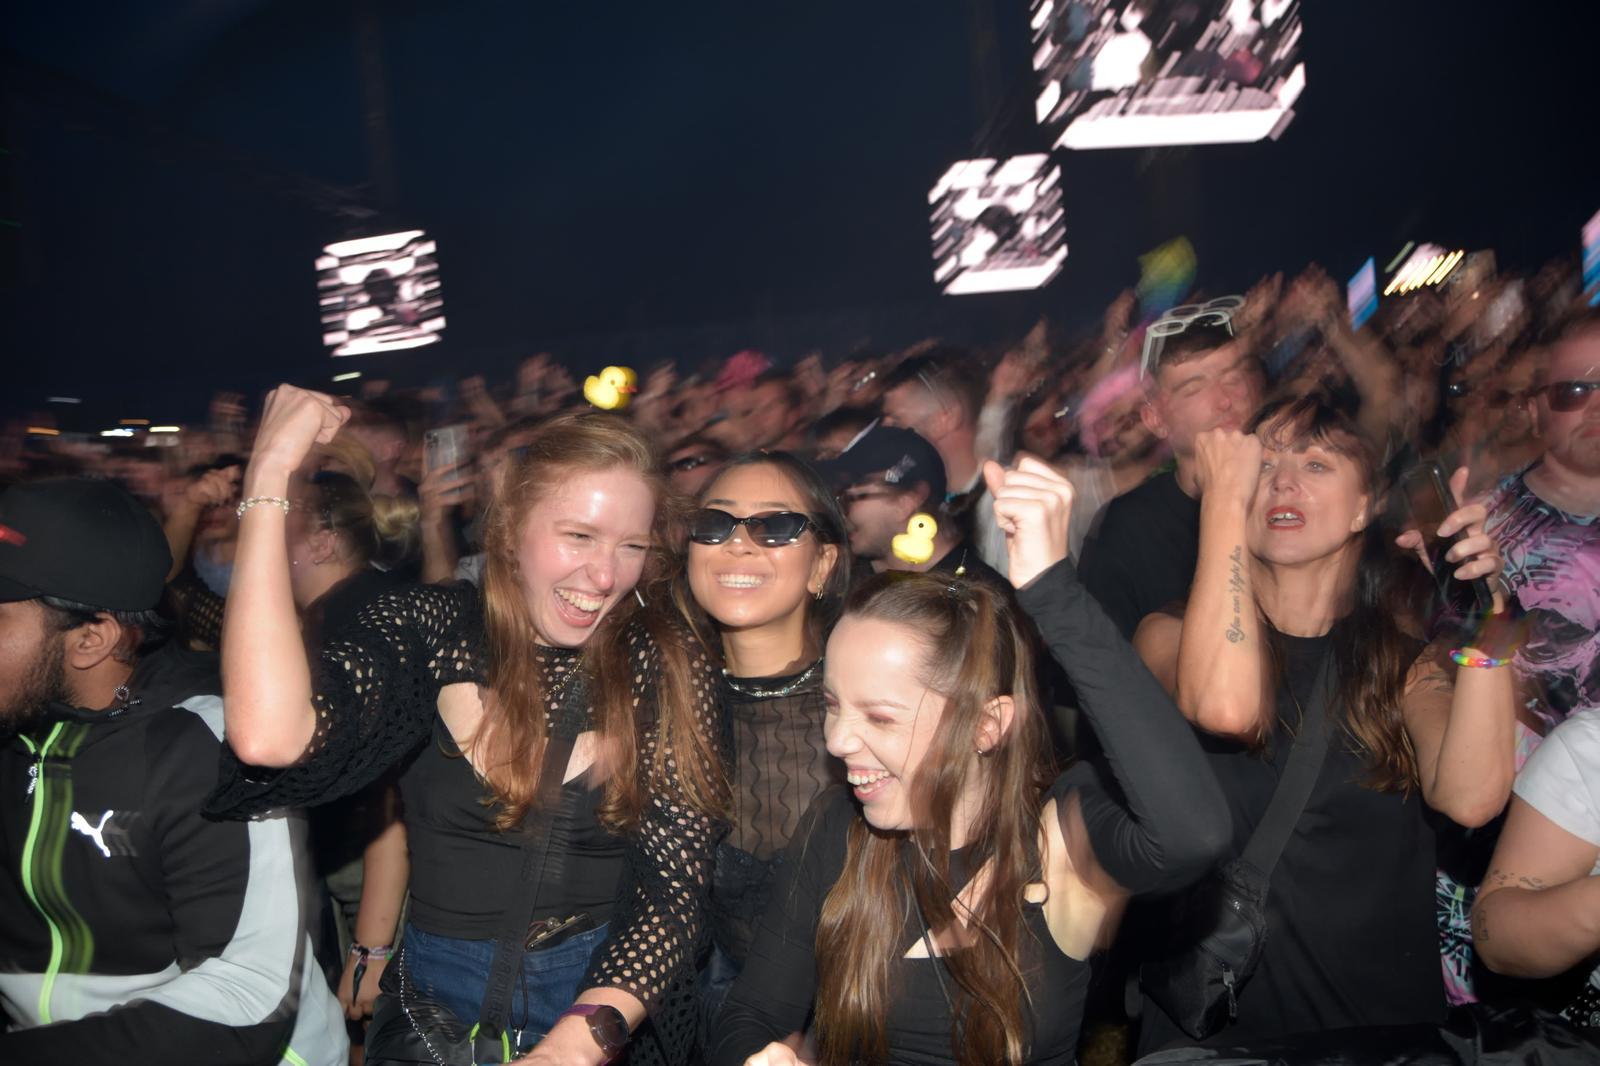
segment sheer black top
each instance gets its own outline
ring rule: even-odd
[[[479,802],[487,790],[455,751],[436,708],[444,684],[484,681],[486,660],[482,605],[477,589],[467,584],[410,587],[386,594],[360,612],[354,624],[330,639],[313,667],[317,726],[303,761],[283,771],[247,770],[226,749],[218,787],[207,806],[214,815],[244,817],[276,807],[317,805],[355,792],[395,765],[410,760],[401,779],[413,862],[414,920],[447,935],[473,937],[498,917],[515,882],[514,836],[493,830],[493,808]],[[570,831],[574,869],[569,898],[540,900],[541,915],[580,902],[601,906],[600,896],[613,901],[608,939],[594,954],[582,987],[620,987],[653,1006],[674,978],[690,966],[701,941],[704,899],[709,885],[714,845],[723,825],[694,807],[677,788],[641,781],[645,802],[640,823],[623,839],[611,838],[595,819],[595,803],[581,803]],[[659,740],[653,688],[659,653],[640,625],[628,631],[638,714],[640,774],[648,774]],[[560,702],[584,686],[563,684],[562,677],[580,662],[579,652],[531,647],[547,673],[547,722],[552,730],[591,729],[586,701],[573,714]],[[715,678],[702,649],[695,658],[696,712],[706,734],[716,737]],[[682,638],[691,648],[699,648],[685,626]],[[566,787],[588,788],[582,776]]]
[[[729,751],[734,805],[731,834],[718,846],[710,906],[712,936],[719,947],[739,964],[745,959],[756,922],[765,911],[777,865],[808,806],[831,784],[844,782],[844,765],[826,752],[823,736],[822,670],[820,661],[790,676],[757,679],[723,678],[721,688],[728,732],[724,747]]]
[[[1104,742],[1109,771],[1079,764],[1062,775],[1051,790],[1064,816],[1075,793],[1097,862],[1129,893],[1177,888],[1204,874],[1227,846],[1229,823],[1225,802],[1192,730],[1106,614],[1081,585],[1070,562],[1063,561],[1019,592],[1019,602],[1035,621],[1047,646],[1069,675]],[[798,830],[742,972],[721,1015],[710,1061],[718,1066],[735,1066],[765,1045],[804,1028],[817,985],[816,928],[823,901],[845,867],[847,830],[859,813],[842,789],[824,794]],[[1035,949],[1019,962],[1025,975],[1032,1016],[1031,1063],[1072,1063],[1087,986],[1087,963],[1062,954],[1049,933],[1038,905],[1024,911]],[[951,1063],[953,1022],[933,969],[939,960],[897,957],[891,964],[892,999],[886,1021],[891,1064]],[[914,917],[908,914],[901,955],[923,934]]]

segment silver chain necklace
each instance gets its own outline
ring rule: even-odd
[[[823,660],[820,656],[813,664],[787,684],[775,689],[766,689],[750,688],[740,684],[726,668],[722,668],[722,675],[729,687],[740,694],[750,698],[759,699],[775,698],[789,695],[809,680],[822,665]]]

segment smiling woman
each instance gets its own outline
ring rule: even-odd
[[[733,830],[718,847],[711,899],[713,950],[705,971],[705,1019],[711,1020],[745,961],[755,922],[766,907],[778,861],[805,809],[824,788],[843,779],[843,765],[828,756],[823,739],[821,650],[849,583],[850,555],[838,504],[814,470],[786,452],[764,452],[737,457],[703,490],[700,509],[691,517],[686,586],[692,600],[685,607],[698,620],[708,646],[720,648],[725,666],[720,690],[732,754]]]
[[[272,807],[321,803],[349,794],[398,765],[412,860],[410,916],[400,959],[384,973],[442,1007],[467,1026],[482,1019],[499,1053],[501,1035],[541,1061],[598,1061],[628,1048],[629,1062],[687,1062],[694,1005],[686,977],[701,944],[702,912],[725,793],[714,722],[714,687],[708,660],[672,603],[680,522],[656,451],[638,431],[614,415],[591,413],[553,417],[531,433],[522,457],[501,472],[487,518],[484,593],[467,584],[407,588],[384,595],[332,638],[316,664],[307,663],[292,615],[282,509],[250,500],[286,495],[287,483],[317,441],[333,438],[348,414],[328,397],[284,386],[269,399],[245,482],[239,545],[224,635],[228,739],[234,753],[211,804],[213,812],[242,818]],[[549,857],[562,876],[526,886],[523,853],[544,843],[523,838],[539,825],[565,848]],[[505,958],[504,1006],[489,1010],[490,971]],[[404,1014],[393,1018],[407,1035],[413,1022]]]

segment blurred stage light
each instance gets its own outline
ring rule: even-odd
[[[176,425],[164,425],[154,426],[149,427],[148,432],[151,434],[176,434],[181,432],[181,427]]]
[[[445,325],[436,254],[436,243],[418,229],[328,244],[316,262],[324,343],[338,356],[403,350],[437,342]]]
[[[1369,257],[1347,285],[1347,304],[1352,329],[1358,330],[1371,318],[1378,308],[1377,278],[1375,258]]]
[[[1031,0],[1032,63],[1041,83],[1036,103],[1036,120],[1054,132],[1054,147],[1081,149],[1251,142],[1279,135],[1293,118],[1293,106],[1306,85],[1306,73],[1299,56],[1302,29],[1299,0],[1199,0],[1181,5],[1153,4],[1148,0]]]
[[[48,427],[29,426],[26,431],[28,435],[54,437],[60,436],[60,430]]]
[[[82,398],[62,396],[52,396],[47,398],[47,402],[51,403],[66,404],[80,404]]]
[[[331,380],[336,383],[352,380],[359,379],[363,374],[359,371],[350,372],[337,374],[332,376]]]
[[[1384,297],[1398,294],[1403,295],[1421,288],[1441,284],[1453,273],[1467,254],[1462,250],[1448,252],[1436,245],[1425,243],[1418,246],[1394,273],[1383,292]]]
[[[101,431],[100,436],[105,437],[132,437],[136,434],[134,430],[127,428],[114,428]]]
[[[151,423],[149,419],[138,419],[126,418],[120,420],[119,424],[123,426],[147,426]]]
[[[1600,306],[1600,212],[1597,212],[1583,227],[1583,291],[1588,295],[1587,306]]]
[[[1067,255],[1061,199],[1061,174],[1044,153],[1001,159],[962,160],[952,165],[929,193],[935,280],[948,295],[1032,289],[1044,285],[1058,273]]]

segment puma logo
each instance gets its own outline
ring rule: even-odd
[[[114,812],[107,809],[101,816],[98,825],[91,825],[83,815],[77,812],[73,812],[70,822],[71,828],[89,836],[106,857],[110,858],[111,852],[103,840],[103,835],[108,823]]]

